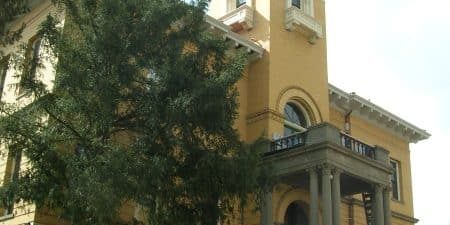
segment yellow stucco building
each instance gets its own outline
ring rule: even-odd
[[[369,101],[353,93],[349,93],[329,84],[327,78],[325,4],[324,0],[212,0],[205,21],[215,30],[232,43],[235,48],[247,48],[251,61],[238,85],[239,94],[239,117],[235,124],[243,140],[251,141],[263,134],[273,140],[264,158],[264,162],[272,165],[278,181],[265,197],[263,210],[255,213],[250,207],[244,211],[244,216],[236,223],[250,225],[364,225],[399,225],[416,223],[413,212],[413,206],[409,144],[428,138],[430,134]],[[50,216],[35,210],[34,206],[17,204],[7,209],[2,209],[0,224],[58,224]],[[27,24],[23,34],[23,40],[34,45],[34,37],[38,24],[44,20],[46,15],[54,10],[50,1],[32,1],[32,10],[12,25],[17,27],[23,22]],[[0,175],[3,183],[8,182],[24,160],[4,156],[0,164]],[[1,87],[16,82],[10,70],[2,70],[0,74]],[[2,101],[23,101],[18,93],[2,88]],[[138,216],[138,211],[131,208],[127,212]],[[52,70],[48,67],[42,74],[52,74]],[[44,76],[47,82],[51,83],[52,76]],[[7,53],[13,51],[11,47],[3,50]],[[36,55],[43,54],[36,50]]]

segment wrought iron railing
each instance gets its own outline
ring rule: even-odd
[[[342,146],[364,156],[368,157],[372,159],[375,159],[375,151],[374,147],[357,140],[354,138],[344,133],[341,133],[341,142]]]
[[[340,141],[342,146],[356,153],[375,160],[375,147],[358,140],[350,135],[344,133],[340,133]],[[276,139],[271,142],[269,152],[275,152],[289,149],[306,145],[306,137],[307,132],[300,132],[302,133],[297,133],[277,139]]]
[[[296,133],[292,135],[280,138],[272,141],[271,144],[270,148],[270,152],[273,152],[288,149],[305,145],[306,136],[306,132],[302,132],[304,133]]]

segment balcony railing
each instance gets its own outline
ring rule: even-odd
[[[341,145],[341,149],[364,157],[365,158],[377,161],[387,165],[389,165],[389,151],[383,148],[378,145],[374,146],[365,143],[341,131],[335,126],[328,123],[323,123],[308,128],[305,132],[301,132],[288,136],[273,140],[270,144],[267,154],[270,155],[274,153],[295,148],[301,147],[306,149],[310,146],[315,146],[319,144],[332,144],[337,147]]]
[[[372,159],[375,159],[375,149],[374,147],[357,140],[354,138],[344,133],[341,133],[341,142],[342,146],[364,156],[368,157]]]
[[[342,145],[341,146],[358,154],[372,159],[376,159],[376,151],[375,147],[365,143],[347,134],[337,131],[335,135],[337,141],[335,143]],[[273,140],[270,145],[269,152],[274,152],[289,149],[306,145],[307,139],[306,141],[308,135],[311,140],[311,138],[316,139],[311,132],[315,130],[309,130],[302,132],[296,133],[288,136]],[[331,135],[329,140],[334,139]],[[319,133],[318,135],[327,135]],[[312,141],[310,140],[308,143]]]
[[[277,139],[271,142],[270,151],[271,152],[279,151],[288,149],[305,145],[306,137],[306,133],[304,132],[302,133],[296,133],[292,135]]]
[[[341,194],[346,195],[351,195],[372,189],[371,184],[379,184],[388,185],[390,181],[389,176],[392,172],[390,162],[389,151],[378,145],[370,145],[342,132],[340,128],[327,122],[323,122],[309,127],[306,132],[298,133],[272,141],[270,146],[264,155],[263,162],[271,165],[273,169],[273,175],[280,177],[282,181],[290,185],[308,188],[308,170],[312,168],[328,168],[328,166],[338,169],[345,175],[345,180],[340,180],[346,184],[341,186]],[[307,179],[299,182],[299,179]]]

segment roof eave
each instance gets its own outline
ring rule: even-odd
[[[247,52],[251,57],[251,59],[263,58],[262,57],[263,55],[265,50],[263,47],[252,41],[233,32],[230,28],[230,27],[218,20],[208,15],[205,15],[205,20],[211,27],[212,28],[217,30],[221,32],[225,40],[229,40],[234,42],[234,47],[236,48],[241,47],[245,47]]]
[[[329,85],[329,91],[330,103],[331,103],[346,111],[354,111],[358,112],[359,116],[365,119],[380,125],[408,140],[408,142],[413,143],[429,138],[431,134],[424,130],[406,121],[381,107],[353,93],[348,93],[330,84]]]

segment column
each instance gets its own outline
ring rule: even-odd
[[[375,225],[382,225],[384,224],[384,220],[383,197],[383,187],[380,185],[375,185],[375,207],[375,215],[374,213],[375,219]]]
[[[340,193],[340,180],[341,170],[337,169],[333,171],[332,191],[332,209],[333,225],[340,225],[341,220],[340,213],[341,194]]]
[[[326,166],[322,168],[322,206],[323,210],[322,215],[322,224],[325,225],[332,225],[332,214],[331,193],[331,183],[330,179],[331,173],[331,169],[327,166]]]
[[[264,197],[264,203],[263,207],[261,211],[261,224],[264,225],[273,225],[272,210],[272,188],[269,188],[265,194]]]
[[[390,200],[391,202],[390,195],[390,188],[388,187],[383,190],[383,197],[384,215],[384,225],[391,225],[391,217]]]
[[[309,190],[310,194],[310,218],[309,225],[319,225],[318,222],[318,218],[319,212],[318,208],[319,196],[319,192],[318,177],[316,168],[312,168],[309,170],[310,186]]]

